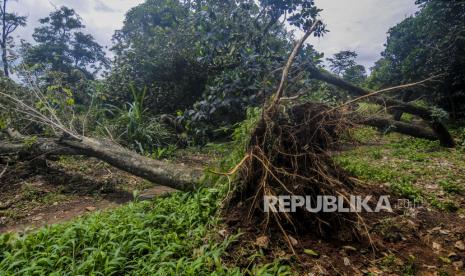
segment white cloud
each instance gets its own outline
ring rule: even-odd
[[[326,58],[341,50],[353,50],[359,53],[359,62],[367,67],[371,66],[379,57],[383,47],[388,29],[401,21],[406,17],[414,13],[415,9],[414,0],[316,0],[317,6],[323,9],[322,16],[330,31],[326,36],[317,40],[313,38],[310,42],[320,51],[325,52]],[[28,27],[19,29],[15,34],[30,41],[34,29],[38,24],[38,19],[45,17],[56,7],[65,5],[75,9],[82,18],[88,32],[92,34],[101,45],[111,46],[111,38],[115,30],[122,28],[125,13],[131,8],[145,1],[143,0],[21,0],[12,3],[9,9],[28,16]]]
[[[380,58],[380,54],[383,50],[386,39],[387,31],[392,27],[414,13],[417,9],[413,0],[316,0],[316,5],[324,11],[321,13],[322,18],[330,32],[324,37],[317,40],[315,38],[310,42],[315,46],[317,50],[324,52],[326,57],[329,57],[335,53],[344,50],[351,50],[356,51],[359,55],[358,62],[369,68]]]
[[[65,5],[74,9],[81,17],[86,28],[86,32],[91,33],[99,44],[106,46],[111,46],[111,38],[115,30],[120,29],[123,25],[125,13],[131,8],[145,1],[143,0],[49,0],[20,0],[17,2],[11,2],[10,9],[22,15],[28,15],[28,24],[26,28],[17,29],[16,35],[30,41],[34,28],[39,25],[38,20],[45,17],[57,7]]]

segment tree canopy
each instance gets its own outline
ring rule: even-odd
[[[39,20],[41,26],[35,29],[33,34],[33,38],[36,44],[29,46],[26,50],[26,55],[24,58],[24,64],[34,70],[42,73],[47,72],[61,72],[72,76],[72,71],[77,70],[83,74],[89,79],[93,79],[102,67],[107,66],[109,62],[105,56],[102,46],[96,43],[92,35],[83,33],[81,30],[85,27],[79,15],[72,9],[63,6],[46,17]]]
[[[197,132],[205,131],[199,125],[209,124],[216,128],[236,122],[245,118],[245,108],[261,103],[266,95],[270,95],[275,78],[268,73],[281,66],[291,48],[289,41],[291,35],[285,28],[284,21],[304,29],[317,17],[319,11],[312,1],[219,1],[205,0],[201,1],[149,0],[129,11],[122,29],[116,32],[114,37],[116,58],[107,83],[110,91],[118,91],[114,101],[128,101],[128,83],[133,82],[140,87],[148,86],[148,106],[154,114],[182,112],[181,118]],[[307,50],[299,57],[301,61],[314,61],[318,55],[309,45]],[[323,24],[314,34],[321,35],[325,32]]]
[[[465,23],[465,1],[420,0],[416,2],[421,8],[417,14],[404,20],[389,31],[386,47],[382,54],[382,58],[375,64],[370,80],[370,86],[378,88],[425,79],[431,76],[438,75],[435,83],[423,89],[416,89],[415,98],[421,97],[451,113],[455,117],[461,116],[465,111]]]

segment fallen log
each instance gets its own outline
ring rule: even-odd
[[[446,127],[433,115],[432,111],[426,108],[417,106],[394,99],[393,98],[383,97],[379,95],[375,95],[367,98],[367,100],[380,105],[385,106],[389,109],[418,116],[424,120],[428,124],[435,134],[443,147],[455,147],[455,142]],[[324,70],[321,70],[312,65],[306,68],[311,72],[313,78],[329,83],[347,91],[351,94],[358,97],[370,94],[370,92],[362,88],[352,84]]]
[[[427,140],[436,141],[437,137],[434,132],[424,128],[416,125],[394,120],[377,116],[362,118],[358,118],[358,120],[354,120],[359,124],[371,126],[383,131],[387,130],[407,135],[418,138],[427,139]]]
[[[409,89],[409,90],[404,91],[401,96],[401,101],[406,103],[410,101],[410,97],[411,98],[413,94],[413,90]],[[393,119],[397,121],[400,121],[403,114],[403,112],[398,110],[394,110],[392,113],[393,115]]]
[[[156,160],[140,155],[112,142],[105,140],[99,140],[81,136],[79,140],[71,137],[63,137],[59,139],[43,138],[38,139],[31,144],[24,143],[23,141],[9,142],[4,141],[0,143],[0,155],[9,155],[13,154],[24,157],[27,156],[31,159],[39,157],[44,157],[62,155],[80,155],[97,158],[117,168],[155,183],[183,191],[190,191],[195,189],[198,185],[200,179],[203,174],[202,170],[197,169],[193,169],[183,164],[175,164],[164,161]]]

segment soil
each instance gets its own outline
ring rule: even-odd
[[[30,231],[40,227],[70,220],[88,213],[117,207],[132,200],[135,194],[142,200],[148,200],[160,195],[176,191],[168,187],[157,185],[114,168],[96,159],[91,158],[67,157],[56,161],[34,160],[34,162],[9,164],[0,180],[0,233],[7,232],[17,232]],[[192,167],[203,167],[209,164],[212,158],[205,154],[184,152],[176,155],[173,162],[180,162]],[[5,168],[7,160],[0,160],[0,172]]]
[[[246,224],[242,218],[244,212],[239,205],[236,212],[230,213],[225,219],[222,232],[223,236],[229,233],[243,233],[238,243],[231,247],[226,261],[241,267],[249,267],[256,263],[267,263],[279,260],[282,263],[291,265],[299,274],[304,272],[309,275],[465,275],[464,265],[465,261],[465,249],[460,248],[461,242],[465,242],[465,216],[455,213],[440,212],[425,206],[405,206],[405,201],[391,194],[390,199],[394,212],[362,213],[365,224],[359,226],[363,236],[361,240],[326,239],[311,233],[297,235],[289,233],[290,239],[294,240],[294,249],[298,255],[293,255],[288,244],[283,238],[279,229],[270,229],[265,233],[253,220]],[[389,191],[378,186],[357,187],[353,194],[358,195],[373,195],[376,202],[379,195],[390,195]],[[262,257],[250,258],[258,251],[263,253]]]

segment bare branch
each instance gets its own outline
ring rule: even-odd
[[[313,24],[300,40],[298,40],[293,50],[290,55],[286,64],[283,71],[280,83],[276,92],[274,99],[274,101],[270,107],[271,108],[279,103],[280,99],[282,96],[284,91],[284,87],[286,83],[288,77],[289,71],[298,53],[303,46],[304,43],[307,39],[322,23],[320,20],[316,20]]]

